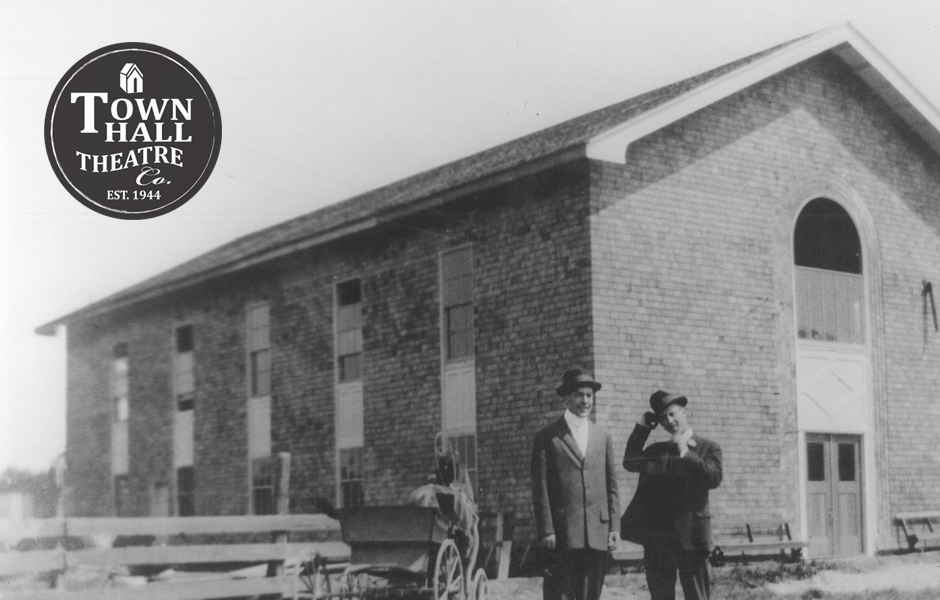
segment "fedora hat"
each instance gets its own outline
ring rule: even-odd
[[[688,399],[684,396],[675,396],[662,390],[658,390],[651,395],[650,400],[650,405],[657,416],[661,415],[667,410],[670,405],[675,404],[685,407],[688,403]]]
[[[556,389],[557,395],[564,396],[571,391],[580,387],[589,386],[596,392],[601,388],[601,384],[595,381],[592,372],[589,370],[580,367],[570,369],[563,374],[562,383]]]

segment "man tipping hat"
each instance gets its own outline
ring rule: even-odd
[[[534,513],[540,544],[555,554],[554,568],[543,579],[543,597],[547,600],[599,600],[608,566],[607,553],[616,548],[619,536],[615,518],[620,512],[615,459],[611,438],[604,429],[594,424],[589,417],[595,404],[595,394],[601,387],[588,369],[576,368],[565,372],[555,391],[562,398],[566,408],[562,416],[536,434],[531,465]]]
[[[689,399],[660,390],[650,396],[650,410],[641,415],[627,443],[623,464],[629,472],[639,473],[639,480],[633,499],[621,519],[621,536],[625,539],[643,545],[646,577],[652,600],[674,600],[677,571],[686,600],[708,600],[710,587],[707,560],[711,547],[711,530],[708,491],[719,486],[722,479],[722,453],[718,444],[695,434],[689,425],[686,409]],[[644,448],[650,433],[659,423],[670,436],[668,441],[656,442]]]

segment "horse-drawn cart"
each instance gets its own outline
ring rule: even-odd
[[[475,568],[478,535],[476,531],[469,535],[459,529],[448,515],[446,501],[438,508],[417,506],[371,507],[339,510],[344,540],[351,548],[350,563],[345,566],[332,565],[316,557],[307,564],[300,577],[308,589],[299,596],[321,600],[335,599],[412,598],[440,600],[487,600],[487,578],[483,569]]]

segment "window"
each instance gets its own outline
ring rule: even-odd
[[[182,517],[195,515],[194,469],[191,465],[177,468],[177,515]]]
[[[128,357],[128,351],[126,343],[118,343],[113,348],[110,383],[112,404],[112,418],[114,422],[127,422],[129,415]]]
[[[363,474],[363,459],[364,451],[363,447],[340,449],[340,470],[341,506],[345,508],[356,508],[364,505]]]
[[[797,334],[800,339],[856,344],[864,343],[863,289],[861,248],[859,236],[850,216],[838,203],[820,197],[808,203],[798,218],[794,234],[795,276],[797,311]]]
[[[174,391],[178,411],[192,410],[194,403],[194,389],[193,360],[194,334],[192,325],[186,325],[175,329],[174,380]]]
[[[270,515],[275,513],[274,484],[274,461],[269,457],[251,459],[252,503],[252,510],[254,515]]]
[[[825,481],[825,463],[824,444],[814,442],[807,445],[808,481]]]
[[[251,307],[248,312],[248,334],[250,397],[265,397],[270,395],[270,363],[269,308],[267,304]]]
[[[449,449],[462,469],[466,472],[475,499],[477,495],[478,490],[477,469],[476,435],[474,434],[448,436],[448,443]]]
[[[442,281],[442,298],[445,357],[448,361],[472,357],[474,352],[472,290],[473,286],[472,271],[472,253],[470,248],[463,248],[443,254],[441,259]]]
[[[362,376],[362,318],[361,289],[360,280],[356,279],[336,285],[336,320],[337,324],[336,331],[337,338],[336,343],[338,379],[341,382],[360,380]]]
[[[127,474],[114,475],[114,504],[115,516],[120,517],[125,517],[132,516],[129,514],[130,504],[129,479]]]

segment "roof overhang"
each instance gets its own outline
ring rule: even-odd
[[[587,143],[587,154],[589,158],[625,164],[627,150],[630,144],[697,111],[749,87],[784,70],[830,50],[841,59],[911,127],[940,155],[940,114],[934,106],[855,29],[849,24],[842,24],[810,36],[774,53],[713,80],[616,127],[593,137]]]
[[[129,295],[114,299],[110,297],[37,327],[34,331],[39,335],[56,336],[58,327],[73,321],[96,316],[189,287],[219,276],[236,272],[281,257],[376,227],[381,224],[402,219],[419,212],[440,206],[460,197],[465,197],[512,181],[518,178],[531,175],[584,158],[584,145],[570,148],[479,178],[468,183],[424,196],[415,201],[373,214],[369,217],[349,222],[330,230],[271,248],[213,268]]]

